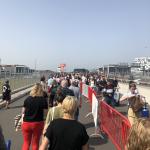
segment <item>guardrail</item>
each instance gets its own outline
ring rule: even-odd
[[[123,115],[113,108],[107,104],[103,101],[101,101],[100,104],[99,114],[100,118],[99,118],[101,122],[100,127],[108,136],[114,144],[116,146],[117,150],[124,150],[127,141],[128,133],[130,128],[130,124],[127,118],[123,116]]]

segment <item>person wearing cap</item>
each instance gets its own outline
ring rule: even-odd
[[[5,83],[2,88],[2,97],[3,101],[6,101],[6,105],[5,108],[7,109],[9,104],[11,100],[11,89],[9,84],[9,80],[6,80]]]

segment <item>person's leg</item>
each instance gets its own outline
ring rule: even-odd
[[[22,150],[29,150],[31,142],[32,136],[32,128],[31,123],[24,122],[22,125],[23,140],[23,143]]]
[[[8,108],[9,102],[7,99],[6,102],[5,108],[7,109]]]
[[[32,144],[32,150],[39,150],[39,145],[40,137],[41,137],[44,126],[44,122],[38,122],[40,123],[37,122],[35,123],[34,123],[33,127],[33,131]]]
[[[10,107],[7,106],[9,105],[11,100],[11,96],[9,95],[8,95],[4,98],[6,98],[6,103],[5,107],[6,109]]]

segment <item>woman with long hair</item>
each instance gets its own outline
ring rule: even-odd
[[[67,96],[63,101],[62,105],[63,111],[64,113],[63,118],[56,119],[52,121],[48,127],[44,138],[40,147],[40,150],[47,150],[48,144],[49,145],[49,149],[48,150],[88,150],[88,141],[89,137],[87,134],[85,127],[80,123],[74,119],[74,115],[76,111],[77,107],[77,101],[75,97],[73,96]]]
[[[128,139],[127,143],[126,150],[150,150],[150,119],[146,119],[142,118],[144,119],[138,119],[137,122],[134,123],[131,128]]]
[[[29,96],[25,99],[22,111],[23,117],[22,131],[23,135],[23,139],[24,139],[23,143],[22,150],[28,150],[30,149],[30,145],[32,142],[32,150],[38,150],[39,148],[39,141],[42,134],[43,129],[44,125],[44,110],[47,110],[48,106],[46,99],[43,96],[43,91],[42,86],[40,83],[36,83],[33,87],[30,93],[30,96]]]

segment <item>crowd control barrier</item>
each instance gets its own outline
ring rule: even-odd
[[[101,101],[99,110],[100,118],[99,117],[101,124],[100,126],[103,132],[107,133],[107,134],[118,150],[124,150],[126,143],[128,135],[129,130],[130,128],[130,124],[127,118],[120,113],[116,110],[107,104],[103,101]]]
[[[87,98],[90,105],[91,112],[86,115],[92,114],[92,115],[94,119],[95,129],[95,133],[92,135],[100,135],[101,139],[102,138],[104,137],[96,131],[101,131],[102,131],[107,134],[110,139],[115,146],[117,150],[124,150],[125,148],[130,127],[131,127],[129,122],[127,118],[120,113],[115,109],[110,106],[103,101],[98,100],[96,96],[96,92],[90,87],[87,85],[82,83],[82,86],[80,82],[80,90],[83,96],[84,96]],[[99,121],[99,126],[98,124]],[[98,129],[99,127],[99,130]]]

